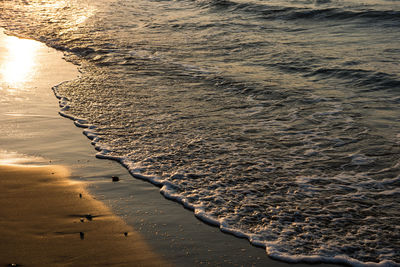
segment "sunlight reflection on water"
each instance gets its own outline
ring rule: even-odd
[[[36,71],[36,54],[39,44],[39,43],[32,40],[24,39],[20,39],[16,37],[11,36],[7,36],[0,41],[4,43],[5,51],[1,51],[3,55],[0,58],[0,76],[2,80],[7,86],[7,91],[12,92],[12,91],[23,90],[22,85],[31,79],[34,75]]]

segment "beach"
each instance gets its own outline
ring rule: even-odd
[[[143,241],[157,257],[174,266],[282,266],[323,263],[357,266],[398,266],[400,261],[399,201],[400,153],[400,76],[398,65],[400,58],[400,1],[384,1],[235,0],[167,1],[127,0],[38,0],[20,1],[0,0],[0,165],[59,166],[68,170],[67,180],[81,183],[93,199],[100,202],[141,236]]]
[[[125,266],[170,264],[177,266],[200,265],[223,266],[291,266],[289,264],[269,259],[264,249],[251,246],[247,240],[224,234],[218,229],[197,220],[191,211],[185,209],[179,204],[165,199],[153,185],[134,178],[116,162],[94,158],[95,151],[86,137],[82,133],[82,129],[75,127],[71,121],[58,115],[58,102],[50,87],[65,80],[73,79],[79,74],[75,66],[62,60],[62,54],[35,41],[19,39],[0,33],[0,64],[3,68],[10,59],[6,44],[10,39],[14,44],[21,40],[26,45],[35,46],[35,62],[28,78],[19,84],[7,85],[2,76],[2,105],[0,109],[1,147],[2,152],[1,161],[2,215],[1,224],[2,243],[1,252],[1,264],[20,264],[25,266],[64,265],[78,266],[88,264],[93,265]],[[112,182],[111,176],[119,176],[120,182]],[[127,202],[125,195],[131,196]]]

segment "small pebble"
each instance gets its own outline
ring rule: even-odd
[[[80,232],[80,239],[83,240],[84,238],[84,233],[82,232]]]
[[[82,194],[80,192],[79,197],[82,198]]]
[[[119,177],[117,176],[112,176],[112,181],[115,182],[119,181]]]
[[[124,235],[127,236],[128,236],[128,232],[124,232]]]

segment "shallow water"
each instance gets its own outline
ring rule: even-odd
[[[222,230],[248,237],[252,243],[265,246],[270,256],[289,261],[312,261],[346,262],[354,265],[371,262],[393,265],[400,263],[399,196],[400,77],[398,63],[400,59],[400,5],[397,1],[128,1],[1,1],[0,25],[15,33],[42,41],[65,52],[67,59],[81,66],[82,75],[80,79],[64,83],[55,88],[56,95],[61,97],[62,113],[75,119],[78,126],[89,127],[85,132],[99,151],[98,157],[117,159],[137,177],[148,179],[161,186],[163,194],[195,210],[196,216],[220,226]]]

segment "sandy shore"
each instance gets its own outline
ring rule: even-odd
[[[154,254],[138,233],[113,214],[103,203],[94,199],[87,193],[82,184],[68,180],[68,170],[60,166],[43,166],[39,167],[19,166],[0,166],[0,186],[1,190],[0,199],[0,234],[1,238],[0,247],[0,265],[15,264],[26,266],[166,266],[158,256]]]

